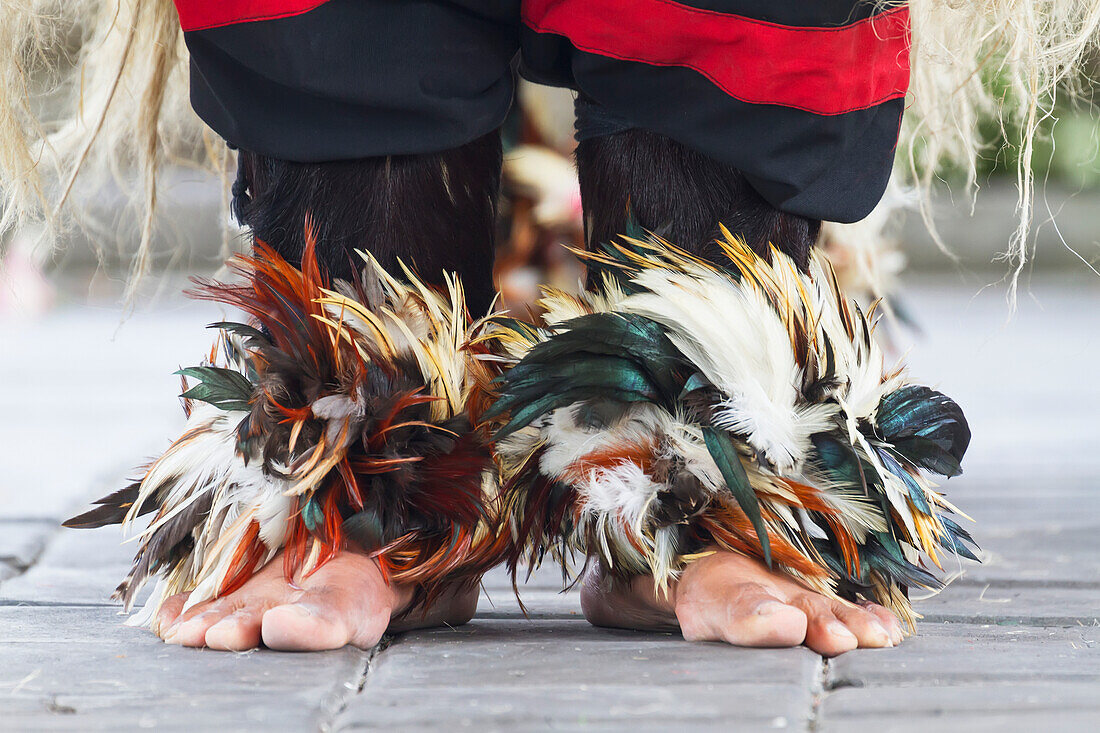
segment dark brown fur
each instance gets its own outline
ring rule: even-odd
[[[580,141],[576,152],[588,246],[605,243],[626,231],[629,213],[638,225],[695,254],[707,257],[719,256],[713,242],[719,235],[719,222],[744,239],[757,252],[766,257],[768,242],[785,252],[804,270],[820,229],[820,221],[781,212],[770,205],[752,188],[740,170],[713,160],[669,138],[643,130],[633,129]]]
[[[459,273],[466,289],[468,306],[475,317],[485,314],[494,295],[492,272],[496,208],[502,156],[499,132],[493,132],[460,148],[433,154],[399,155],[317,163],[290,162],[244,150],[239,151],[238,177],[233,189],[233,211],[238,220],[292,264],[299,267],[305,245],[304,236],[306,217],[311,216],[317,241],[317,255],[323,269],[335,278],[348,279],[363,267],[355,249],[369,250],[389,272],[399,274],[398,259],[415,268],[426,283],[441,284],[443,271]]]

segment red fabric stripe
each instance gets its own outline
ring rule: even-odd
[[[599,55],[653,65],[688,67],[702,74],[730,96],[749,103],[780,105],[823,115],[836,115],[870,107],[905,95],[909,81],[909,14],[906,5],[846,26],[823,28],[785,26],[735,15],[697,9],[669,0],[524,0],[523,22],[534,31],[564,35],[576,48]]]
[[[328,0],[174,0],[183,30],[188,31],[201,30],[239,23],[274,19],[303,14],[323,4]]]

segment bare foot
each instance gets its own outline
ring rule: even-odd
[[[652,577],[639,577],[629,582],[613,581],[595,564],[586,576],[581,595],[582,608],[588,621],[599,626],[653,630],[679,628],[688,641],[725,641],[733,645],[756,647],[790,647],[804,645],[823,656],[833,656],[860,647],[890,647],[902,642],[903,635],[900,623],[890,611],[877,604],[856,605],[827,598],[750,558],[730,552],[719,551],[690,563],[665,596],[656,594]]]
[[[395,625],[390,620],[407,609],[413,595],[410,587],[392,586],[385,582],[375,561],[363,555],[348,552],[341,553],[294,587],[284,579],[281,554],[274,559],[236,591],[218,599],[196,605],[181,616],[187,593],[169,597],[158,614],[157,629],[167,643],[240,652],[263,645],[273,649],[292,651],[313,651],[339,648],[349,644],[366,650],[376,645],[384,633],[445,624],[458,625],[468,622],[476,610],[477,589],[444,595],[427,611],[415,609]]]

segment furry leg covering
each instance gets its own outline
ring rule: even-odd
[[[664,588],[697,555],[720,548],[756,557],[828,596],[881,602],[912,626],[915,615],[906,597],[908,587],[940,588],[935,570],[958,556],[973,558],[970,535],[948,516],[955,510],[930,480],[930,474],[957,475],[971,435],[961,409],[945,395],[908,381],[901,367],[888,367],[872,335],[874,319],[846,301],[825,258],[808,251],[805,271],[775,247],[763,255],[724,228],[712,246],[721,254],[706,261],[657,237],[624,238],[584,255],[597,288],[578,297],[549,289],[544,295],[545,329],[502,318],[484,340],[509,367],[497,381],[498,399],[485,417],[498,421],[495,449],[504,481],[502,492],[516,543],[508,560],[514,573],[522,563],[539,564],[548,553],[565,563],[573,551],[598,558],[605,568],[622,578],[649,573]]]
[[[586,241],[591,244],[611,242],[615,236],[641,227],[704,257],[721,257],[721,251],[714,243],[720,233],[719,222],[740,236],[749,247],[765,257],[771,244],[790,256],[801,269],[805,267],[820,230],[821,222],[778,211],[757,193],[738,169],[711,159],[667,137],[646,130],[634,129],[581,140],[576,153],[584,213]]]
[[[291,162],[244,150],[238,151],[238,178],[232,189],[234,215],[260,239],[296,267],[305,247],[304,223],[311,212],[325,212],[313,220],[313,233],[320,244],[317,255],[323,268],[334,278],[348,280],[363,266],[356,249],[368,249],[387,272],[400,272],[399,260],[413,269],[430,285],[443,286],[446,273],[455,273],[464,284],[471,313],[480,316],[487,312],[494,293],[492,278],[496,208],[502,163],[500,133],[494,132],[456,149],[432,154],[389,156],[317,163]]]

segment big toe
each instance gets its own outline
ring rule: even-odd
[[[278,606],[269,610],[263,615],[261,632],[264,644],[273,649],[288,651],[316,651],[340,648],[352,641],[347,624],[328,609],[299,603]]]
[[[724,636],[729,643],[742,646],[761,647],[790,647],[802,644],[807,632],[807,617],[801,610],[774,599],[767,599],[756,603],[739,605],[731,609],[730,619],[726,625]]]

